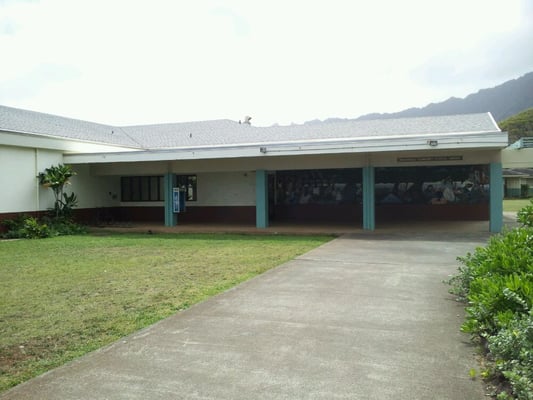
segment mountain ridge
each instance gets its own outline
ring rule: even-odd
[[[317,120],[306,121],[305,124],[313,124],[359,120],[403,118],[479,113],[490,112],[496,121],[499,122],[528,109],[533,107],[533,72],[529,72],[518,78],[510,80],[491,88],[484,88],[470,94],[463,98],[455,97],[451,97],[441,102],[431,103],[423,107],[412,107],[398,112],[388,113],[372,113],[363,115],[356,118],[329,118],[323,121]]]
[[[438,103],[431,103],[422,108],[414,107],[392,113],[373,113],[360,116],[356,120],[414,117],[459,114],[466,114],[484,112],[490,112],[496,121],[501,121],[509,117],[527,109],[533,107],[533,72],[529,72],[521,77],[507,81],[494,87],[481,89],[478,92],[470,94],[463,98],[453,97]]]

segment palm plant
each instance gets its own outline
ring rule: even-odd
[[[77,199],[74,193],[68,194],[64,193],[65,186],[70,183],[69,179],[76,174],[69,165],[59,164],[58,165],[47,168],[37,176],[41,185],[51,188],[54,194],[55,199],[53,211],[55,218],[59,219],[62,217],[68,218],[71,214],[72,208],[77,205]]]

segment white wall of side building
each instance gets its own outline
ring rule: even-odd
[[[515,177],[511,178],[506,178],[505,180],[507,189],[514,189],[518,191],[519,192],[522,184],[527,184],[527,180],[523,178],[519,177]]]
[[[0,201],[0,213],[25,212],[41,211],[53,207],[54,198],[51,190],[43,187],[38,184],[37,175],[46,168],[58,164],[62,162],[62,152],[58,151],[27,148],[6,146],[0,146],[0,167],[2,172],[0,175],[0,186],[4,191],[3,195]]]
[[[509,147],[502,150],[502,160],[503,168],[533,168],[533,148],[520,148],[522,149],[510,148]]]

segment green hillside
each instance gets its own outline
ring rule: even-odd
[[[509,135],[509,144],[514,143],[522,137],[533,136],[533,107],[510,117],[498,123],[502,131],[507,131]]]

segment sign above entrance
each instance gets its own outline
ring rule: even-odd
[[[461,155],[458,155],[454,156],[436,156],[414,157],[399,157],[397,158],[397,162],[430,162],[453,161],[459,161],[463,160],[463,156]]]

